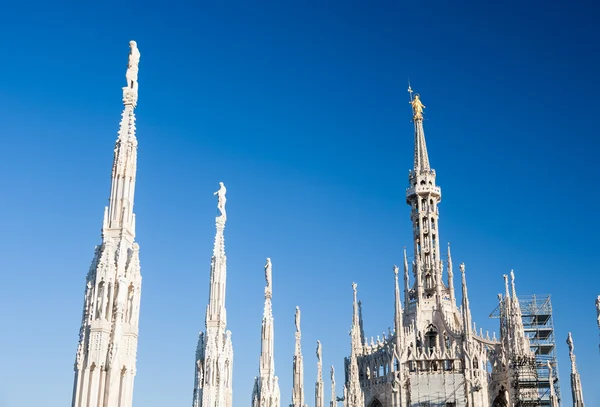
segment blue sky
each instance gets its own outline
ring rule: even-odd
[[[443,193],[440,209],[440,239],[451,242],[455,263],[465,262],[473,317],[479,327],[498,332],[497,321],[488,318],[503,287],[502,275],[514,269],[519,294],[552,294],[564,405],[570,402],[567,332],[572,331],[587,404],[600,406],[600,389],[595,384],[599,355],[594,299],[600,292],[597,256],[598,148],[598,6],[590,2],[387,2],[332,1],[276,2],[76,2],[60,5],[35,0],[25,4],[6,3],[0,16],[0,60],[3,73],[0,86],[1,188],[4,233],[0,234],[0,307],[2,311],[0,407],[69,406],[86,271],[99,241],[103,209],[108,197],[113,144],[119,124],[129,40],[136,39],[141,52],[138,118],[139,159],[135,210],[143,276],[140,335],[134,406],[188,406],[192,399],[194,353],[198,330],[203,329],[217,203],[212,195],[221,180],[227,185],[228,324],[234,335],[234,405],[248,405],[258,365],[263,298],[263,267],[266,256],[273,259],[276,372],[280,379],[282,405],[291,402],[294,306],[301,306],[307,402],[314,404],[315,340],[323,342],[324,365],[336,365],[339,393],[343,379],[343,358],[348,352],[353,280],[363,302],[366,335],[374,337],[393,325],[393,264],[401,264],[403,246],[411,247],[411,227],[404,193],[412,160],[412,123],[406,90],[408,78],[427,106],[425,128],[430,158]]]

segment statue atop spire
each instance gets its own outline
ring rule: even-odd
[[[423,119],[423,110],[425,107],[421,101],[420,99],[420,95],[416,94],[413,99],[409,102],[412,106],[413,112],[413,118],[414,120]]]
[[[266,284],[265,293],[271,293],[272,291],[272,266],[271,259],[267,257],[265,267],[264,265],[265,271],[265,276]]]
[[[220,216],[225,220],[226,220],[226,212],[225,208],[226,200],[226,193],[227,191],[223,183],[224,182],[219,182],[220,187],[218,191],[214,192],[213,196],[214,195],[218,195],[218,202],[217,207],[219,210],[221,214]]]
[[[126,73],[127,86],[123,88],[123,101],[125,105],[131,105],[135,107],[137,103],[138,93],[138,77],[140,54],[139,50],[138,50],[136,41],[129,41],[130,49],[127,72]]]
[[[600,296],[599,294],[595,302],[596,306],[597,316],[597,322],[599,330],[600,328]]]
[[[300,333],[300,311],[299,306],[296,306],[295,318],[295,322],[296,332],[299,333]]]

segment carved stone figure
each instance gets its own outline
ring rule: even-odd
[[[300,333],[300,310],[298,306],[296,306],[295,320],[296,332]]]
[[[267,257],[265,267],[265,277],[267,285],[267,289],[270,293],[271,292],[272,286],[271,288],[272,280],[272,266],[271,259]]]
[[[223,183],[224,182],[219,182],[220,187],[221,188],[212,195],[218,195],[218,203],[217,207],[220,211],[222,217],[226,219],[226,212],[225,208],[226,200],[226,189]]]
[[[126,73],[127,85],[130,89],[137,90],[137,85],[139,67],[140,53],[137,47],[136,41],[130,41],[130,51],[128,64],[128,68]]]
[[[420,97],[417,93],[414,98],[411,102],[409,102],[412,106],[413,111],[414,119],[422,119],[423,117],[422,112],[423,114],[423,110],[425,107],[422,102],[421,103]]]
[[[600,294],[595,301],[597,313],[597,322],[599,329],[600,327]]]
[[[322,355],[321,344],[319,340],[317,340],[317,343],[316,354],[319,365],[322,361]]]

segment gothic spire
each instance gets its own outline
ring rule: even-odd
[[[403,330],[403,313],[401,305],[400,292],[399,287],[398,274],[399,270],[397,266],[394,266],[395,290],[395,314],[394,323],[395,327],[396,347],[396,351],[398,355],[400,355],[402,342]]]
[[[252,399],[252,407],[280,407],[280,393],[277,376],[275,376],[274,355],[274,327],[272,311],[272,264],[270,258],[267,257],[265,267],[265,277],[266,281],[265,294],[265,299],[261,335],[261,352],[259,370],[259,376],[255,378],[255,384]]]
[[[300,318],[300,310],[297,305],[295,316],[295,324],[296,328],[295,339],[295,351],[293,359],[293,380],[292,403],[289,407],[305,407],[304,398],[304,388],[303,381],[304,377],[303,364],[303,358],[301,350],[301,341]]]
[[[567,343],[569,347],[569,355],[571,363],[571,385],[572,393],[573,407],[584,407],[584,403],[583,399],[582,388],[580,377],[576,364],[576,358],[574,352],[574,347],[572,337],[570,331],[568,334]]]
[[[441,305],[445,288],[442,281],[442,263],[440,259],[438,219],[439,215],[437,206],[441,200],[441,190],[435,183],[436,178],[435,171],[430,168],[423,127],[423,112],[424,106],[418,94],[412,97],[412,90],[409,86],[411,98],[415,136],[414,155],[414,167],[409,173],[409,186],[406,191],[406,201],[411,207],[411,219],[413,223],[413,235],[415,262],[415,285],[416,311],[412,313],[411,319],[416,320],[424,299],[435,298],[435,302],[430,301],[428,307]]]
[[[351,331],[351,339],[353,351],[354,350],[358,352],[360,348],[362,348],[363,343],[360,326],[359,305],[357,299],[357,284],[352,282],[353,292],[353,317]]]
[[[465,335],[466,335],[468,339],[471,335],[471,330],[473,329],[470,308],[466,280],[465,271],[465,267],[464,263],[460,263],[460,269],[462,276],[462,300],[463,322]]]
[[[413,92],[410,85],[408,91],[409,91],[411,98],[410,104],[412,105],[415,134],[414,168],[415,172],[426,172],[430,171],[430,168],[423,127],[423,110],[425,107],[420,99],[420,95],[416,94],[412,97]]]
[[[512,336],[514,343],[514,349],[518,354],[523,355],[530,353],[530,348],[529,343],[525,335],[520,304],[516,293],[515,282],[515,275],[512,269],[510,273],[511,281],[512,296],[510,301],[511,307],[511,317],[510,319]]]
[[[452,260],[451,256],[450,243],[448,243],[447,258],[447,262],[448,282],[448,286],[450,294],[450,300],[452,304],[455,304],[455,297],[454,282],[453,267]]]
[[[330,372],[331,382],[331,396],[330,407],[337,407],[336,387],[334,366],[332,364]]]
[[[204,351],[201,358],[196,360],[196,376],[201,377],[198,388],[194,390],[193,407],[232,407],[232,373],[233,351],[230,331],[226,330],[226,311],[225,304],[226,282],[226,260],[224,238],[224,231],[226,220],[225,206],[226,198],[226,191],[225,187],[221,181],[219,190],[213,194],[218,196],[217,206],[221,215],[216,217],[216,232],[211,263],[209,294],[209,300],[206,311],[204,342]]]
[[[409,272],[408,261],[407,259],[406,246],[403,251],[404,261],[404,290],[405,312],[408,308],[410,303],[410,297],[409,292],[410,294]]]
[[[103,234],[107,234],[109,230],[122,230],[132,240],[135,236],[135,221],[133,211],[137,161],[137,145],[134,109],[137,104],[137,92],[138,86],[137,82],[140,54],[135,41],[131,41],[128,69],[126,75],[128,86],[123,87],[123,99],[124,107],[117,140],[115,144],[110,197],[108,206],[105,210],[103,226]]]
[[[226,326],[226,312],[225,305],[226,283],[226,261],[224,237],[224,231],[226,220],[225,211],[226,189],[221,181],[219,190],[214,194],[218,196],[218,208],[222,214],[215,219],[216,225],[216,233],[214,242],[213,255],[211,261],[209,298],[206,314],[206,327],[213,326],[219,327],[223,331]]]
[[[137,158],[137,145],[134,110],[137,102],[137,77],[140,54],[135,41],[131,41],[128,68],[126,74],[128,85],[122,88],[124,108],[114,151],[109,204],[105,209],[102,230],[102,244],[96,248],[95,256],[87,276],[83,315],[75,366],[75,378],[72,407],[99,407],[109,405],[132,406],[134,376],[136,372],[136,358],[141,287],[141,277],[139,259],[139,246],[135,241],[135,220],[133,211]]]
[[[322,349],[320,341],[317,341],[316,355],[317,357],[317,379],[315,385],[315,407],[324,407],[324,386],[322,374]]]
[[[353,317],[350,335],[351,335],[351,352],[350,357],[345,359],[347,371],[347,378],[345,387],[344,402],[344,407],[361,407],[364,401],[360,384],[359,379],[358,362],[357,358],[362,352],[363,342],[361,341],[359,311],[359,307],[357,299],[357,284],[352,282],[353,294]]]

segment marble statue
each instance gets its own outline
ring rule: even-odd
[[[212,195],[218,195],[218,203],[217,207],[220,211],[222,217],[226,219],[226,212],[225,208],[226,200],[226,189],[223,183],[224,182],[219,182],[220,187],[221,188]]]
[[[139,67],[140,53],[137,47],[136,41],[130,41],[130,52],[129,57],[128,68],[126,73],[127,85],[130,89],[137,90],[137,84]]]
[[[423,117],[423,110],[425,107],[422,102],[421,103],[420,96],[416,94],[413,100],[409,102],[412,106],[414,117],[416,119],[422,119]]]
[[[599,329],[600,327],[600,296],[599,294],[595,302],[596,306],[597,314],[597,322]]]
[[[319,340],[317,340],[316,357],[317,355],[318,363],[321,363],[322,359],[322,353],[321,344]]]
[[[300,310],[298,306],[296,306],[295,320],[296,332],[300,333]]]
[[[574,354],[573,352],[574,350],[574,346],[572,338],[571,332],[568,333],[567,342],[566,340],[567,344],[568,344],[570,357],[572,358]]]
[[[265,267],[265,277],[267,285],[267,289],[271,292],[272,286],[271,288],[272,280],[272,266],[271,259],[267,257]]]

